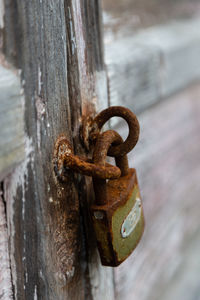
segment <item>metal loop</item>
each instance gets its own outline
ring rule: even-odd
[[[98,136],[95,146],[93,156],[93,161],[95,165],[104,165],[106,164],[106,160],[107,154],[111,146],[112,145],[116,145],[123,144],[123,140],[122,138],[116,131],[112,130],[107,130]],[[127,175],[129,167],[128,164],[128,160],[126,155],[118,157],[115,158],[115,159],[117,167],[119,167],[121,171],[121,176]]]
[[[121,173],[120,169],[107,163],[104,165],[99,165],[101,164],[96,165],[86,158],[82,158],[73,154],[73,151],[71,146],[68,140],[65,136],[60,136],[57,141],[55,145],[54,156],[54,169],[56,174],[63,180],[64,180],[65,176],[65,170],[67,169],[71,169],[74,171],[85,175],[103,179],[115,179],[120,177]]]
[[[129,109],[119,106],[113,106],[106,109],[104,110],[97,115],[94,119],[92,125],[93,131],[91,135],[92,139],[96,139],[99,133],[99,132],[105,123],[111,118],[115,116],[121,117],[127,121],[129,128],[129,133],[127,139],[122,144],[116,145],[111,146],[108,151],[107,155],[110,156],[116,157],[121,156],[123,156],[129,152],[133,149],[137,142],[139,137],[139,133],[140,129],[138,120],[134,113],[132,113]]]
[[[112,144],[117,144],[115,145],[121,144],[123,143],[123,139],[121,137],[117,132],[112,130],[108,130],[99,135],[96,142],[93,155],[93,161],[95,165],[100,166],[105,166],[107,153]],[[95,194],[95,200],[97,205],[103,205],[107,203],[106,183],[106,179],[93,178],[93,183]],[[125,155],[126,156],[116,158],[116,163],[118,167],[120,167],[122,177],[128,174],[129,169],[127,156]]]

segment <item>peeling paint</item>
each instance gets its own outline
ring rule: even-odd
[[[56,280],[60,286],[64,287],[65,286],[67,282],[66,277],[62,272],[57,272],[55,275]]]
[[[69,269],[66,273],[67,278],[72,278],[74,275],[75,271],[75,267],[72,267],[70,271]]]
[[[40,66],[38,66],[38,93],[40,96],[41,92],[41,87],[43,84],[42,80],[41,79],[42,74],[41,71]]]
[[[0,195],[0,267],[1,265],[0,272],[0,298],[2,299],[9,300],[13,299],[12,292],[11,276],[10,271],[10,265],[8,253],[8,236],[6,223],[5,208],[2,199]]]
[[[42,270],[40,269],[39,273],[40,279],[41,277],[44,282],[44,276]]]
[[[20,188],[22,193],[22,220],[24,220],[25,214],[25,195],[28,177],[28,165],[31,165],[34,174],[33,166],[34,160],[34,155],[32,138],[30,138],[26,135],[24,135],[24,145],[25,157],[22,163],[17,166],[14,170],[11,175],[6,178],[5,183],[5,197],[7,204],[7,212],[9,212],[7,219],[8,233],[10,237],[10,258],[11,264],[12,280],[14,287],[15,294],[15,298],[17,298],[17,275],[16,271],[15,250],[15,244],[14,246],[15,238],[15,225],[14,221],[15,207],[15,199],[17,192],[18,188]],[[25,110],[25,105],[24,90],[22,85],[20,90],[21,100],[21,105],[24,112]],[[23,261],[25,261],[25,249],[23,249]],[[24,240],[26,239],[25,231],[23,234]],[[21,74],[21,70],[18,70],[18,74]],[[26,83],[22,81],[23,86]]]
[[[76,39],[74,33],[72,19],[71,14],[70,7],[68,7],[68,10],[70,22],[69,21],[70,27],[71,40],[72,44],[71,42],[72,48],[72,54],[73,56],[75,51],[76,45]]]
[[[37,117],[39,120],[43,119],[46,109],[45,111],[45,104],[42,98],[41,97],[37,97],[36,99],[36,103]]]
[[[22,79],[21,83],[23,88],[25,87],[25,79]],[[22,94],[23,94],[23,93],[22,92]]]
[[[45,107],[45,103],[44,103],[42,98],[41,97],[37,97],[35,103],[36,103],[37,119],[37,138],[38,148],[40,151],[41,137],[41,122],[43,119],[46,111]]]
[[[15,287],[15,296],[17,299],[17,278],[15,260],[15,245],[14,247],[15,233],[14,215],[15,207],[15,199],[17,191],[19,187],[22,189],[22,218],[24,221],[25,211],[25,188],[27,184],[26,181],[28,177],[28,166],[29,164],[33,165],[34,160],[32,139],[26,136],[25,141],[25,151],[26,157],[24,161],[18,166],[16,168],[11,175],[11,176],[6,179],[6,198],[8,209],[9,215],[7,216],[8,222],[8,230],[10,238],[11,247],[10,248],[10,254],[13,284]],[[23,257],[23,261],[25,261],[25,254]],[[26,236],[24,232],[24,239],[26,239]],[[25,248],[24,251],[25,253]]]
[[[85,56],[86,44],[85,44],[83,28],[84,28],[83,23],[81,16],[81,8],[80,1],[75,0],[72,3],[73,14],[77,17],[74,18],[74,31],[76,32],[77,50],[79,65],[80,79],[82,82],[81,81],[81,86],[87,88],[85,89],[90,89],[90,86],[88,80],[87,68]],[[85,94],[82,95],[83,99],[87,99],[88,94],[83,90],[81,91]]]
[[[40,122],[38,119],[36,125],[37,123],[37,138],[38,150],[40,150],[41,139],[41,135]]]
[[[34,300],[37,300],[38,299],[37,294],[37,285],[35,285],[34,292]]]
[[[51,197],[49,197],[49,202],[52,203],[53,203],[53,198]]]

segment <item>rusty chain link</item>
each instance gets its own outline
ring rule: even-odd
[[[128,123],[129,129],[129,133],[127,139],[122,143],[118,145],[113,145],[109,148],[108,153],[109,156],[117,157],[118,156],[122,156],[126,154],[132,150],[138,141],[140,128],[139,123],[135,114],[128,109],[120,106],[112,106],[100,112],[94,119],[91,126],[92,130],[90,136],[93,144],[96,139],[101,129],[106,122],[111,118],[116,116],[121,117]]]
[[[108,130],[104,132],[100,134],[99,134],[96,142],[94,151],[93,156],[93,161],[95,165],[103,166],[107,163],[106,162],[107,153],[111,145],[111,144],[116,145],[124,143],[122,138],[116,131],[112,130]],[[95,178],[93,176],[93,187],[94,187],[96,203],[100,204],[104,205],[103,204],[107,203],[106,188],[106,181],[105,179]],[[124,176],[128,174],[129,169],[127,156],[121,156],[115,158],[116,165],[121,171],[121,175]]]
[[[80,157],[74,154],[71,146],[68,140],[65,136],[61,136],[56,142],[54,152],[54,169],[57,176],[64,178],[67,169],[71,169],[76,172],[96,178],[103,179],[115,179],[120,177],[121,173],[120,168],[124,174],[128,164],[127,160],[124,155],[131,151],[138,141],[139,133],[139,124],[135,115],[129,109],[118,106],[114,106],[104,110],[95,117],[91,124],[90,138],[95,147],[93,162],[89,159]],[[129,129],[129,134],[124,143],[120,135],[115,131],[109,130],[100,134],[100,130],[107,121],[114,116],[122,117],[128,123]],[[106,155],[115,157],[117,166],[114,166],[107,163],[99,163],[105,160]],[[100,151],[97,150],[99,146]]]

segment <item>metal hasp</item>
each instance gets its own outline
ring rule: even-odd
[[[65,177],[67,177],[67,171],[69,170],[89,176],[104,179],[114,179],[120,177],[121,173],[120,169],[114,166],[107,163],[103,166],[97,165],[91,162],[92,160],[84,157],[80,157],[74,154],[71,145],[68,140],[63,134],[57,140],[55,145],[54,152],[54,158],[53,162],[54,166],[54,171],[59,180],[65,181]]]
[[[64,181],[69,170],[83,174],[88,176],[92,176],[95,195],[95,201],[90,208],[91,218],[101,259],[102,264],[106,266],[117,266],[125,260],[130,255],[137,245],[142,236],[144,229],[144,219],[141,198],[135,169],[129,169],[128,160],[126,154],[133,149],[137,142],[139,137],[139,124],[137,118],[130,110],[123,107],[115,106],[104,110],[93,119],[90,124],[89,139],[90,146],[93,146],[93,156],[92,160],[74,155],[70,144],[65,136],[60,136],[56,142],[54,153],[54,169],[55,173],[59,179]],[[129,134],[125,142],[117,132],[113,130],[107,130],[101,134],[101,128],[110,118],[115,116],[121,117],[127,121],[129,128]],[[115,158],[116,166],[111,165],[106,162],[107,155]]]

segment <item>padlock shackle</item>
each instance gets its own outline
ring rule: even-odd
[[[111,146],[108,152],[108,156],[116,157],[125,155],[133,149],[137,142],[139,137],[140,128],[139,123],[135,114],[130,110],[124,107],[120,106],[112,106],[100,112],[94,119],[92,123],[91,128],[93,128],[93,132],[91,135],[91,139],[95,139],[99,134],[99,132],[105,123],[111,118],[116,116],[121,117],[126,121],[129,127],[129,133],[127,138],[124,142],[117,145],[115,145]]]
[[[105,166],[106,162],[106,159],[108,151],[112,144],[113,145],[118,145],[123,143],[123,139],[121,137],[116,131],[112,130],[108,130],[99,135],[96,142],[93,155],[93,161],[95,165]],[[106,185],[106,181],[105,179],[93,178],[93,183],[95,195],[95,201],[97,205],[103,205],[107,203]],[[116,163],[116,166],[120,168],[121,172],[121,176],[124,176],[128,174],[129,167],[128,164],[128,160],[126,155],[118,157],[115,158]]]

